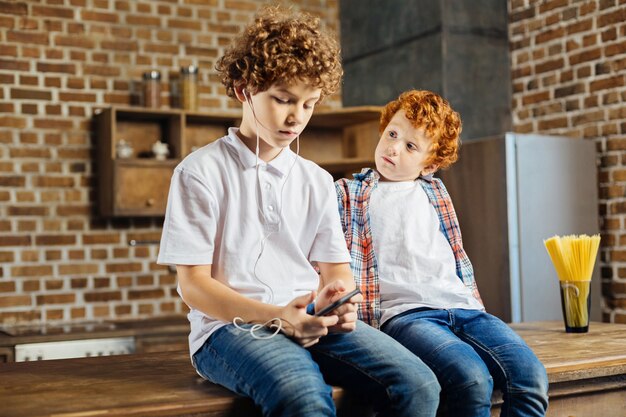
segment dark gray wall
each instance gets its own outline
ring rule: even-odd
[[[502,133],[511,129],[509,56],[507,29],[508,17],[506,0],[340,0],[341,41],[345,74],[343,89],[343,106],[368,105],[382,105],[395,98],[403,91],[410,89],[428,89],[443,95],[461,115],[464,124],[463,139],[479,138]]]

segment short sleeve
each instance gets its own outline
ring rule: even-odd
[[[313,243],[309,257],[310,262],[345,263],[349,263],[351,260],[347,247],[340,221],[338,206],[337,201],[337,196],[333,181],[324,182],[324,192],[320,199],[322,213],[315,239]]]
[[[179,167],[174,172],[171,180],[167,206],[160,247],[157,263],[171,265],[205,265],[212,264],[219,211],[216,199],[207,184],[191,173]]]

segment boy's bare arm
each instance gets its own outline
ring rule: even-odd
[[[178,277],[183,300],[190,306],[210,316],[230,323],[236,317],[241,317],[244,322],[264,323],[274,318],[281,318],[283,322],[283,332],[301,345],[307,347],[316,343],[320,338],[328,333],[328,327],[336,324],[338,320],[337,316],[321,317],[316,317],[306,314],[306,306],[315,298],[315,292],[298,297],[285,306],[276,306],[251,299],[240,294],[211,277],[211,265],[199,265],[193,266],[177,265]]]
[[[212,317],[226,321],[232,321],[234,317],[240,317],[245,321],[264,321],[279,316],[280,307],[263,303],[243,296],[220,282],[212,278],[211,273],[212,269],[211,265],[197,265],[193,266],[177,265],[177,272],[183,300],[190,306]]]
[[[345,291],[351,291],[356,287],[350,267],[349,263],[330,263],[318,262],[318,266],[320,270],[320,290],[329,284],[335,281],[341,280],[345,287]]]
[[[350,267],[348,263],[318,263],[320,271],[320,286],[319,295],[316,302],[316,311],[320,310],[356,287]],[[360,293],[351,298],[349,302],[335,309],[332,314],[338,315],[339,319],[338,323],[328,330],[332,332],[348,332],[354,330],[356,324],[358,303],[362,301],[363,297]]]

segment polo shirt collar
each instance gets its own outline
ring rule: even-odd
[[[245,169],[256,168],[256,155],[242,141],[236,133],[240,130],[234,127],[228,128],[228,134],[225,138],[225,142],[234,150],[236,155]],[[285,148],[280,152],[278,156],[268,163],[259,159],[259,166],[267,166],[267,170],[275,173],[281,177],[285,176],[293,164],[294,160],[297,156],[291,149]]]

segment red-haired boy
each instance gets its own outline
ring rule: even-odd
[[[472,266],[463,248],[460,230],[450,197],[441,181],[431,176],[439,169],[448,167],[457,160],[461,122],[459,116],[441,96],[428,91],[408,91],[386,105],[382,113],[380,125],[381,137],[375,152],[376,170],[364,169],[351,180],[343,179],[336,183],[343,229],[351,255],[353,275],[364,296],[358,312],[360,318],[393,337],[426,363],[436,374],[442,388],[443,403],[449,414],[456,417],[490,416],[492,389],[497,388],[503,391],[502,416],[545,416],[548,402],[547,392],[548,382],[544,367],[527,345],[501,320],[485,312],[474,278]]]

